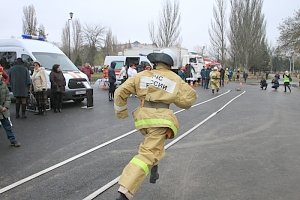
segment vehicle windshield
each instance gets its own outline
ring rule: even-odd
[[[197,62],[200,63],[204,63],[204,61],[202,57],[197,57]]]
[[[122,61],[113,61],[116,63],[115,70],[121,70],[124,65],[124,62]]]
[[[191,63],[197,63],[196,58],[190,58],[189,61]]]
[[[33,54],[35,57],[41,64],[45,69],[52,70],[52,66],[55,64],[59,64],[62,71],[79,71],[79,69],[63,54],[50,53],[40,52],[33,52]]]

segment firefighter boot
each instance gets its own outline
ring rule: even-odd
[[[155,184],[157,182],[155,181],[159,179],[158,166],[159,165],[156,165],[152,167],[151,170],[150,179],[150,183],[151,183]]]
[[[128,200],[128,199],[123,193],[119,192],[120,194],[120,196],[115,200]]]

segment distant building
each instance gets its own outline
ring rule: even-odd
[[[157,45],[151,44],[141,43],[137,41],[134,41],[136,42],[124,44],[122,50],[123,48],[123,51],[118,53],[118,55],[134,56],[135,55],[148,55],[150,53],[155,52],[161,50],[155,46]]]

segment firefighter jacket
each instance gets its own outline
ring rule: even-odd
[[[114,105],[116,116],[119,118],[126,118],[128,115],[127,104],[127,100],[130,94],[136,94],[142,103],[133,113],[136,129],[140,129],[152,127],[167,127],[171,129],[174,135],[177,133],[179,126],[177,119],[173,111],[169,109],[169,105],[173,103],[177,106],[181,108],[187,109],[191,107],[197,97],[196,91],[181,79],[178,75],[173,72],[165,65],[159,63],[154,70],[145,70],[126,80],[115,92]],[[144,106],[144,102],[149,104],[149,102],[154,102],[154,107]],[[167,105],[167,107],[161,107],[160,105]],[[156,107],[155,104],[159,105]]]
[[[212,82],[219,82],[220,78],[220,72],[216,71],[211,71],[210,74],[210,78]]]

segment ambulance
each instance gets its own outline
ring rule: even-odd
[[[46,41],[41,37],[36,37],[28,35],[22,35],[22,38],[14,39],[0,39],[0,58],[2,61],[5,60],[7,66],[5,68],[11,67],[17,58],[21,58],[29,70],[33,70],[32,63],[36,61],[40,62],[43,68],[45,68],[47,81],[48,95],[50,95],[50,83],[49,76],[51,71],[54,64],[59,64],[64,76],[66,80],[66,89],[64,95],[64,100],[72,100],[76,102],[80,102],[84,100],[87,96],[87,89],[91,88],[88,77],[78,69],[66,55],[57,47],[53,44]]]
[[[140,56],[140,55],[138,56],[106,56],[104,61],[104,65],[106,65],[110,66],[112,62],[114,62],[116,63],[115,72],[117,80],[117,84],[120,84],[121,80],[120,73],[121,70],[124,65],[130,66],[133,64],[135,64],[137,66],[143,66],[141,67],[149,66],[153,67],[149,60],[147,59],[146,55]]]

